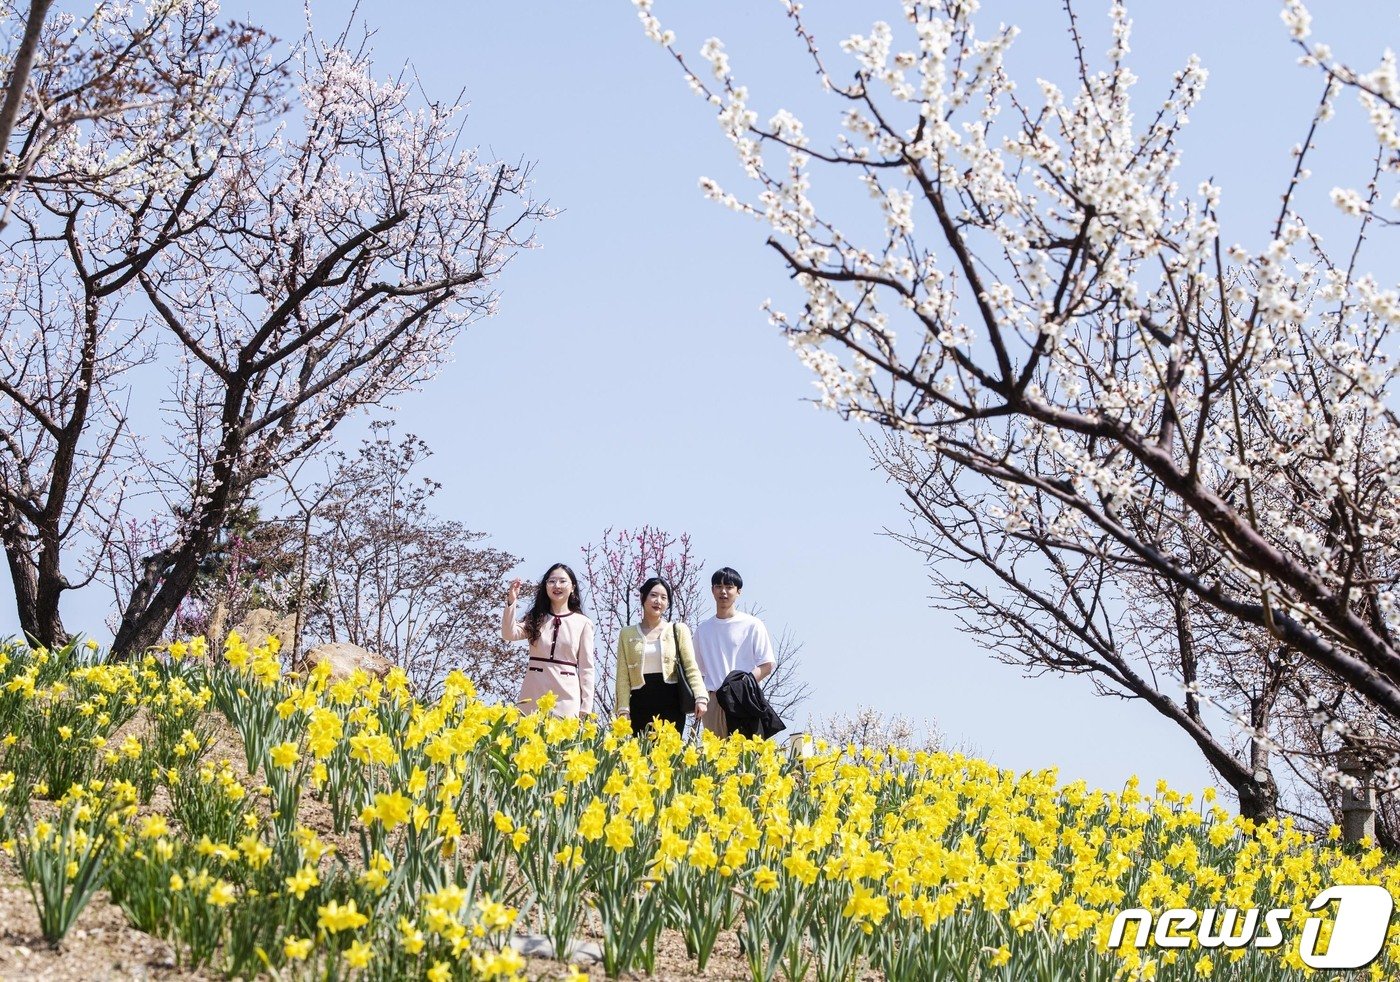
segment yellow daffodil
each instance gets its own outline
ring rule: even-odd
[[[313,947],[313,940],[309,938],[298,938],[294,936],[289,936],[284,939],[283,946],[283,953],[288,960],[297,961],[305,960],[311,952]]]

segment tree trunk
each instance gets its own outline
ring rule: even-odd
[[[26,547],[27,543],[13,525],[7,525],[1,534],[8,566],[15,593],[16,609],[22,634],[32,643],[52,649],[60,648],[70,640],[70,636],[62,624],[57,591],[43,589],[40,580],[40,571]]]
[[[1184,726],[1210,765],[1232,789],[1238,798],[1241,816],[1259,821],[1277,817],[1278,789],[1270,767],[1269,753],[1256,739],[1250,742],[1248,763],[1240,761],[1226,748],[1215,741],[1203,727]]]
[[[37,598],[38,594],[37,573],[27,554],[12,540],[18,536],[8,527],[3,538],[7,562],[15,593],[17,613],[22,633],[31,641],[40,642],[41,631],[39,627],[37,613]]]
[[[112,645],[111,658],[119,661],[137,658],[157,645],[166,626],[175,615],[181,602],[193,585],[198,567],[198,559],[191,562],[186,551],[157,586],[151,583],[152,573],[140,584],[128,603]]]
[[[238,475],[236,463],[242,455],[245,437],[241,412],[246,391],[246,381],[231,382],[225,393],[221,416],[222,439],[211,469],[209,486],[211,490],[203,504],[191,506],[190,526],[172,553],[146,558],[143,576],[127,603],[112,649],[113,659],[128,659],[137,657],[158,643],[163,632],[196,582],[201,564],[214,546],[220,531],[238,504],[253,475]],[[233,490],[236,476],[239,480],[237,495]]]
[[[1278,818],[1278,788],[1269,766],[1269,753],[1260,746],[1259,741],[1250,740],[1250,755],[1256,772],[1248,779],[1231,785],[1239,800],[1241,816],[1258,822]]]

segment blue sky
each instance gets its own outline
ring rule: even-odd
[[[564,211],[540,230],[540,249],[520,256],[502,280],[500,313],[461,338],[450,367],[421,393],[400,400],[394,417],[437,452],[424,471],[444,483],[436,509],[492,536],[490,543],[524,557],[521,574],[535,576],[556,560],[578,563],[580,547],[610,526],[654,525],[689,534],[708,566],[733,565],[746,577],[745,602],[759,606],[774,633],[788,626],[800,641],[813,714],[847,711],[859,704],[938,722],[947,735],[1017,770],[1059,766],[1063,776],[1115,788],[1132,773],[1191,789],[1211,782],[1208,770],[1185,737],[1143,707],[1092,696],[1083,679],[1027,678],[983,653],[950,614],[933,609],[921,558],[879,532],[906,526],[897,491],[873,471],[857,428],[809,405],[809,377],[758,308],[763,299],[793,296],[761,227],[702,199],[696,183],[703,173],[740,192],[742,179],[707,107],[688,91],[674,63],[643,36],[630,3],[364,2],[359,15],[376,30],[376,63],[386,75],[411,60],[432,99],[467,93],[467,138],[504,157],[536,160],[537,192]],[[1135,67],[1144,114],[1191,52],[1200,54],[1212,78],[1187,134],[1184,187],[1210,175],[1222,186],[1226,238],[1260,246],[1319,90],[1315,76],[1297,67],[1274,2],[1133,3]],[[711,34],[723,38],[760,114],[823,105],[776,2],[657,0],[656,13],[690,54]],[[1012,21],[1024,28],[1009,64],[1025,92],[1040,74],[1068,84],[1073,57],[1059,3],[983,3],[982,22]],[[1388,3],[1315,4],[1316,33],[1359,66],[1371,67],[1400,24]],[[896,1],[807,4],[830,58],[840,38],[900,14]],[[244,1],[224,8],[289,38],[301,32],[300,4]],[[69,626],[101,623],[106,598],[94,594],[65,604]],[[1105,50],[1106,2],[1080,9],[1091,55]],[[349,2],[314,3],[319,33],[332,34],[348,16]],[[1320,189],[1360,177],[1367,161],[1338,155],[1330,161],[1345,174]],[[12,603],[0,608],[0,635],[16,629]]]

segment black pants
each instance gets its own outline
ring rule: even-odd
[[[666,683],[661,673],[650,673],[643,676],[646,684],[632,692],[630,702],[630,714],[634,733],[642,734],[656,718],[670,721],[679,733],[684,733],[685,717],[681,705],[679,683]]]

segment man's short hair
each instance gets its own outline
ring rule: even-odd
[[[743,587],[743,580],[741,575],[734,569],[730,567],[723,567],[712,574],[711,581],[712,586],[727,585],[732,585],[741,591]]]

